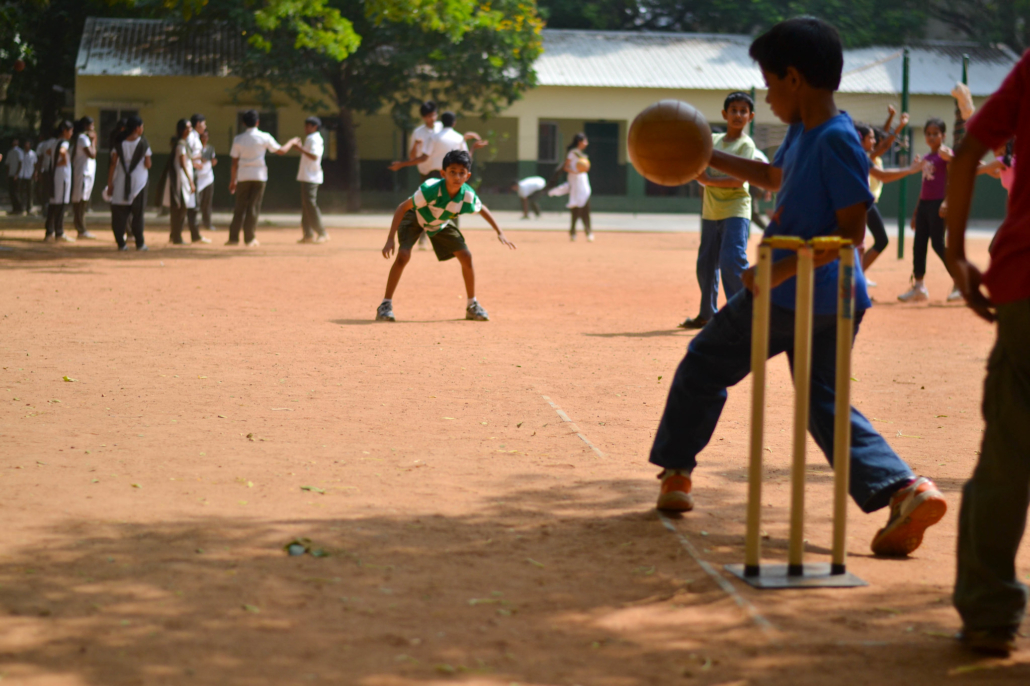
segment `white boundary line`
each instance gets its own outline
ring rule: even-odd
[[[600,458],[604,458],[605,454],[598,448],[581,432],[579,428],[560,407],[547,396],[543,394],[542,398],[547,401],[556,412],[563,422],[568,423],[570,427],[583,442]]]
[[[658,516],[664,527],[674,534],[682,546],[705,573],[709,575],[724,592],[731,597],[734,601],[753,621],[762,631],[767,632],[775,631],[775,627],[761,615],[752,603],[740,595],[734,586],[706,561],[702,558],[696,548],[678,529],[672,521],[659,510]]]

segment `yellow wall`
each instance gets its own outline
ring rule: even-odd
[[[711,123],[720,123],[724,91],[655,89],[542,87],[532,90],[499,117],[460,119],[457,125],[458,130],[473,130],[492,140],[488,153],[496,161],[537,160],[538,148],[538,124],[542,121],[556,122],[565,143],[588,121],[612,121],[620,123],[620,163],[625,162],[625,143],[627,126],[642,109],[661,99],[681,99],[697,107]],[[163,137],[173,135],[176,121],[197,111],[205,114],[215,149],[228,152],[238,110],[263,107],[256,98],[234,101],[231,92],[239,80],[223,77],[163,77],[78,76],[76,84],[76,116],[87,114],[98,120],[100,108],[139,109],[156,150],[161,150]],[[386,113],[357,119],[358,155],[364,159],[394,159],[405,156],[403,134]],[[921,133],[922,124],[929,115],[941,116],[951,128],[954,118],[954,102],[949,96],[912,96],[911,103],[912,124],[916,129],[915,152],[927,152]],[[896,96],[838,94],[840,108],[854,112],[855,118],[882,124],[886,114],[886,103],[901,100]],[[272,100],[278,112],[280,141],[303,133],[303,119],[310,114],[282,95]],[[779,124],[763,100],[765,91],[757,91],[756,122]],[[328,107],[318,115],[333,116],[332,107]]]

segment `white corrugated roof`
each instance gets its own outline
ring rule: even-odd
[[[753,38],[745,35],[598,31],[545,29],[542,33],[544,52],[535,65],[539,85],[548,86],[726,90],[763,88],[762,74],[747,53]],[[166,75],[229,76],[233,62],[243,53],[242,36],[225,25],[210,25],[206,30],[182,32],[179,23],[159,20],[89,18],[84,28],[75,69],[79,75]],[[927,42],[910,48],[910,90],[911,94],[946,95],[960,78],[963,52],[971,56],[969,83],[974,95],[986,96],[995,91],[1019,57],[1007,48],[948,42]],[[896,47],[872,47],[846,51],[841,91],[859,93],[900,93],[902,76],[901,51]]]
[[[544,53],[535,65],[540,86],[631,87],[716,90],[763,88],[762,74],[747,53],[753,37],[739,35],[562,30],[543,30]],[[969,84],[974,95],[987,96],[997,89],[1019,57],[1007,48],[954,42],[926,42],[910,47],[910,93],[917,95],[946,95],[961,77],[962,53],[970,55]],[[871,47],[846,51],[841,91],[860,93],[900,93],[902,82],[902,53],[899,47]]]

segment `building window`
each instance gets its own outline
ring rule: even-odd
[[[110,138],[114,131],[118,121],[125,118],[138,115],[138,110],[132,109],[121,110],[107,109],[102,109],[100,112],[100,117],[98,139],[100,150],[107,151],[110,149]]]
[[[543,163],[556,163],[561,159],[560,150],[560,143],[558,125],[555,123],[549,123],[539,122],[538,141],[538,162]]]
[[[278,122],[277,111],[258,111],[259,119],[258,129],[269,134],[278,140]],[[237,133],[243,133],[246,129],[242,121],[242,116],[244,111],[239,111],[237,117]]]

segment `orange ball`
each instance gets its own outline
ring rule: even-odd
[[[704,116],[689,104],[675,100],[662,100],[648,107],[634,119],[628,134],[628,149],[631,162],[640,174],[654,183],[665,186],[678,186],[690,182],[699,176],[709,164],[713,146],[711,130]]]
[[[589,159],[585,158],[580,158],[576,163],[576,168],[578,172],[589,172],[591,165]]]

